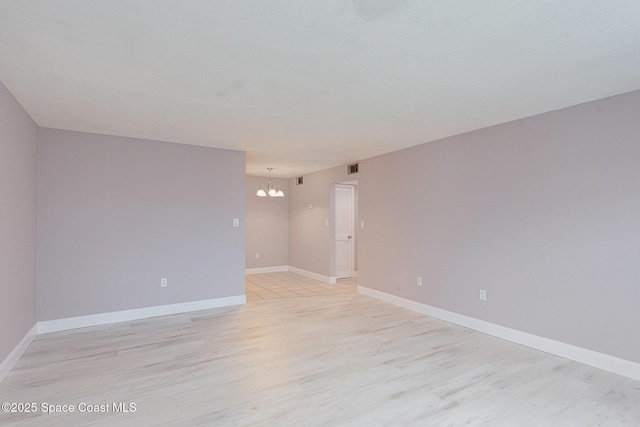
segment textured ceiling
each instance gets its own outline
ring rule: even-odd
[[[0,0],[0,79],[40,126],[151,139],[247,151],[247,173],[264,175],[268,166],[274,167],[274,176],[295,176],[460,133],[640,88],[640,1],[590,0],[543,1],[519,0],[405,0],[230,0],[226,1],[194,0]]]

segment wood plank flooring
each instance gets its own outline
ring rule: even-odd
[[[356,293],[357,283],[357,278],[343,279],[338,280],[336,284],[331,285],[314,279],[305,277],[291,272],[278,272],[250,275],[246,276],[246,291],[247,301],[254,301],[266,299],[273,299],[306,296],[330,295]]]
[[[40,410],[30,414],[0,413],[0,426],[352,426],[640,426],[640,382],[514,344],[357,294],[346,294],[257,300],[240,307],[216,309],[42,335],[38,336],[0,386],[0,402],[67,404],[76,405],[75,413],[43,414]],[[137,405],[134,413],[79,413],[77,404],[110,405],[114,402]]]

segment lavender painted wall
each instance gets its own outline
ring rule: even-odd
[[[0,81],[0,271],[2,275],[0,282],[0,364],[36,323],[35,305],[36,291],[36,191],[37,144],[38,129],[35,123]]]
[[[640,317],[640,92],[633,92],[433,142],[360,162],[359,187],[360,218],[367,224],[360,234],[360,285],[458,313],[640,363],[640,340],[636,339]],[[487,289],[487,302],[479,301],[479,289]],[[423,276],[424,287],[416,287],[416,276]]]
[[[266,183],[269,178],[253,176],[246,176],[246,268],[256,268],[280,266],[288,265],[288,204],[289,196],[288,179],[278,178],[272,178],[273,184],[281,187],[285,194],[285,198],[260,197],[256,196],[257,189]],[[260,258],[255,258],[256,253],[260,253]]]
[[[38,320],[47,320],[238,295],[244,294],[245,196],[245,154],[241,152],[59,130],[41,129],[39,142],[38,199]],[[168,277],[168,286],[161,289],[159,280]],[[232,227],[233,218],[240,218],[240,227]]]

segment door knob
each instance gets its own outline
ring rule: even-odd
[[[352,236],[350,235],[349,234],[348,239],[352,239]]]

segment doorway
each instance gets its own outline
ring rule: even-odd
[[[356,209],[355,200],[355,185],[335,184],[335,210],[334,214],[335,228],[334,244],[335,248],[334,252],[335,256],[335,275],[336,279],[350,278],[355,276],[355,213]]]

